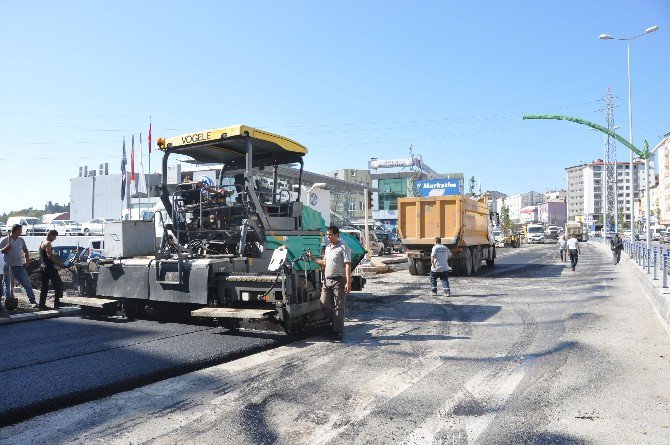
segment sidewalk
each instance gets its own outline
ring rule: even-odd
[[[660,267],[660,262],[657,266],[656,275],[656,279],[654,279],[654,273],[653,262],[648,275],[646,272],[647,268],[639,265],[623,250],[621,257],[621,264],[625,264],[630,265],[637,280],[645,291],[645,295],[651,304],[655,312],[661,320],[665,330],[670,336],[670,276],[667,277],[668,288],[663,288],[663,272]],[[611,256],[611,251],[608,244],[592,239],[590,244]]]
[[[77,307],[62,307],[58,309],[41,310],[33,309],[26,296],[25,296],[16,291],[15,296],[18,300],[18,307],[14,310],[5,310],[4,312],[0,312],[0,325],[40,319],[54,318],[59,317],[75,315],[80,313],[80,309]],[[4,309],[4,296],[1,303]]]

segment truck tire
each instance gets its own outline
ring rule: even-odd
[[[486,263],[487,267],[493,267],[494,265],[495,260],[493,259],[488,260],[487,258]]]
[[[410,258],[408,260],[408,267],[410,275],[417,275],[416,259]]]
[[[460,273],[463,276],[470,276],[472,273],[473,261],[472,254],[469,248],[465,248],[463,252],[463,256],[460,260],[460,264],[461,268]]]
[[[430,268],[425,260],[416,260],[416,267],[417,275],[423,275],[421,276],[427,275],[429,274]]]
[[[472,263],[472,273],[476,275],[480,267],[482,258],[481,247],[477,246],[472,248],[471,247]]]

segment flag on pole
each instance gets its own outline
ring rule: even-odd
[[[143,169],[143,165],[142,144],[141,145],[142,138],[140,133],[139,145],[140,159],[139,158],[138,172],[139,176],[136,187],[138,195],[140,193],[147,194],[146,180]]]
[[[131,149],[131,177],[130,175],[131,182],[135,181],[135,177],[134,160],[134,135],[132,136]]]
[[[125,141],[125,136],[123,139],[123,147],[121,165],[121,200],[125,200],[126,180],[126,166],[127,162],[126,158]]]
[[[150,120],[148,138],[148,151],[150,155],[152,148],[152,130],[151,117],[150,115]]]

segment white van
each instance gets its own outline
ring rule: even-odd
[[[11,233],[11,228],[16,224],[23,225],[23,235],[45,235],[47,232],[47,228],[46,224],[43,224],[40,218],[35,217],[21,216],[14,216],[8,218],[5,230],[7,233]]]
[[[661,234],[667,230],[666,226],[662,225],[655,225],[650,227],[651,235],[651,239],[652,241],[656,241],[660,240]]]

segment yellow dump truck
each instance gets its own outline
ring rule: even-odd
[[[497,219],[497,214],[489,212],[486,196],[476,199],[460,195],[446,196],[398,198],[398,230],[407,253],[410,275],[427,275],[430,271],[430,256],[435,237],[440,237],[444,245],[448,246],[452,254],[450,261],[452,273],[460,275],[476,274],[484,260],[488,266],[493,267],[496,256],[495,243],[493,232],[493,220]]]

